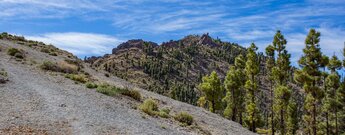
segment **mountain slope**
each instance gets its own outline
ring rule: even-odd
[[[195,105],[200,95],[199,91],[195,89],[198,84],[201,80],[202,76],[208,74],[212,71],[217,71],[223,79],[230,65],[234,63],[235,57],[240,54],[245,55],[246,49],[234,43],[223,42],[219,39],[213,39],[207,34],[202,35],[189,35],[180,40],[175,41],[163,42],[159,47],[156,43],[140,40],[130,40],[121,44],[112,50],[112,54],[101,57],[91,57],[86,59],[85,61],[91,64],[92,67],[97,70],[104,70],[114,75],[122,78],[138,85],[143,88],[171,97],[175,99]]]
[[[104,72],[91,69],[88,64],[81,63],[83,72],[88,73],[92,78],[98,82],[106,82],[112,85],[125,87],[130,87],[139,91],[144,98],[152,98],[158,100],[160,108],[166,107],[171,109],[171,113],[174,114],[183,111],[190,113],[194,118],[196,124],[192,127],[181,127],[178,122],[173,119],[166,119],[147,115],[136,108],[140,102],[124,96],[118,96],[112,97],[101,94],[92,89],[88,89],[82,84],[74,82],[69,79],[65,78],[63,73],[47,71],[44,71],[38,67],[45,61],[59,62],[68,59],[76,60],[76,58],[69,53],[50,46],[49,53],[42,48],[49,47],[41,43],[22,40],[4,38],[0,40],[0,68],[7,72],[8,80],[5,84],[0,84],[0,134],[17,133],[63,134],[209,134],[253,134],[238,124],[211,113],[201,108],[177,101],[171,99],[145,90],[137,87],[123,80],[113,76],[108,77],[104,76]],[[23,51],[24,60],[19,59],[8,55],[7,52],[11,48],[16,48]],[[56,53],[56,56],[50,53]]]

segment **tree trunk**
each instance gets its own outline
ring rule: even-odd
[[[281,126],[281,134],[284,135],[285,135],[285,131],[284,122],[284,113],[282,109],[281,112],[281,116],[280,114],[281,120],[280,124]]]
[[[336,128],[336,135],[338,135],[338,117],[337,119],[338,115],[337,117],[337,111],[338,111],[336,107],[335,114],[335,122],[336,126],[335,124]]]
[[[274,126],[274,119],[273,104],[273,95],[274,97],[273,92],[273,88],[271,84],[271,92],[270,90],[271,94],[270,92],[271,96],[271,125],[272,135],[274,135],[275,131]]]
[[[313,125],[312,126],[313,130],[313,134],[316,135],[317,135],[316,121],[316,101],[314,101],[313,108]]]
[[[326,134],[329,135],[329,125],[328,112],[326,112]]]

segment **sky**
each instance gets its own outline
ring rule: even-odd
[[[341,56],[341,51],[344,46],[345,38],[345,0],[308,0],[304,1],[294,0],[235,0],[237,1],[229,0],[0,0],[0,31],[7,32],[25,37],[29,39],[41,41],[52,44],[58,47],[69,51],[82,58],[85,56],[100,56],[106,53],[111,53],[111,49],[124,42],[130,39],[142,39],[159,43],[171,40],[178,40],[189,34],[199,34],[208,33],[214,38],[218,37],[224,41],[234,42],[247,47],[252,41],[259,47],[259,51],[264,51],[265,47],[272,43],[273,36],[277,30],[281,30],[288,42],[287,47],[288,51],[292,54],[291,62],[295,65],[302,54],[305,38],[310,28],[314,28],[321,33],[321,40],[320,44],[323,52],[330,56],[334,54]]]

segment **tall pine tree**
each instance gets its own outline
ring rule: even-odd
[[[286,46],[287,42],[283,35],[278,30],[274,37],[273,44],[274,47],[277,53],[277,59],[276,64],[273,68],[272,71],[272,75],[275,81],[274,98],[273,104],[274,118],[278,123],[277,129],[280,133],[281,134],[286,134],[286,125],[287,113],[287,109],[291,95],[291,91],[287,84],[289,76],[290,64],[290,58],[291,56],[286,49]]]
[[[228,72],[227,73],[224,83],[225,88],[227,92],[226,95],[223,100],[227,103],[227,106],[224,111],[224,115],[226,118],[230,118],[234,121],[238,122],[242,124],[242,118],[244,99],[244,95],[243,86],[245,81],[243,69],[245,65],[244,56],[240,55],[235,58],[235,66],[230,66],[230,68]]]
[[[245,69],[247,80],[245,84],[246,92],[246,115],[245,119],[246,125],[251,131],[256,132],[256,129],[260,119],[260,110],[258,109],[256,95],[258,92],[257,76],[259,72],[259,64],[257,55],[256,51],[258,49],[254,43],[253,42],[249,48],[248,47],[247,54],[247,59]]]
[[[269,114],[270,118],[269,119],[271,120],[267,121],[265,122],[267,123],[271,123],[269,124],[271,127],[271,133],[273,134],[275,133],[275,129],[273,105],[273,100],[274,94],[273,96],[274,79],[272,74],[272,70],[275,65],[275,50],[274,46],[270,45],[266,47],[266,51],[265,51],[267,58],[266,62],[267,76],[269,82],[270,94],[269,106],[270,108]],[[266,119],[268,120],[268,118]]]
[[[338,134],[337,123],[337,115],[339,106],[338,101],[337,95],[337,91],[340,86],[340,77],[337,72],[338,69],[340,69],[342,64],[340,60],[334,55],[329,61],[328,65],[327,66],[331,73],[332,74],[328,75],[325,81],[325,85],[326,87],[325,92],[325,96],[323,100],[323,107],[322,109],[325,120],[325,130],[321,131],[319,131],[323,134],[328,134],[326,135],[333,134]]]
[[[323,56],[319,46],[320,37],[320,32],[318,32],[314,29],[311,29],[305,41],[305,47],[303,50],[304,55],[299,59],[299,64],[302,69],[296,71],[294,78],[296,82],[303,84],[303,89],[306,93],[306,97],[304,107],[305,112],[303,118],[304,122],[304,126],[306,134],[312,134],[317,135],[317,119],[319,112],[320,102],[323,97],[323,92],[320,88],[319,84],[322,76],[321,71],[318,69],[322,67]]]

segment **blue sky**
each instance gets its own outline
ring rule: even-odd
[[[236,0],[238,1],[226,0],[182,0],[0,0],[0,31],[5,31],[14,34],[25,36],[30,39],[39,40],[47,43],[51,43],[61,48],[69,51],[81,57],[95,55],[102,55],[105,53],[110,53],[112,48],[129,39],[141,39],[153,41],[159,43],[173,39],[177,40],[189,34],[202,34],[208,32],[211,36],[220,38],[224,41],[235,42],[247,47],[251,42],[255,42],[259,47],[261,51],[271,42],[276,30],[281,30],[288,41],[287,47],[292,56],[292,61],[295,63],[302,54],[302,49],[304,46],[304,40],[310,28],[314,28],[321,32],[321,47],[325,54],[330,55],[335,53],[340,56],[341,49],[344,45],[345,37],[345,0],[314,0],[300,1],[296,0],[282,1],[266,0],[248,1]]]

